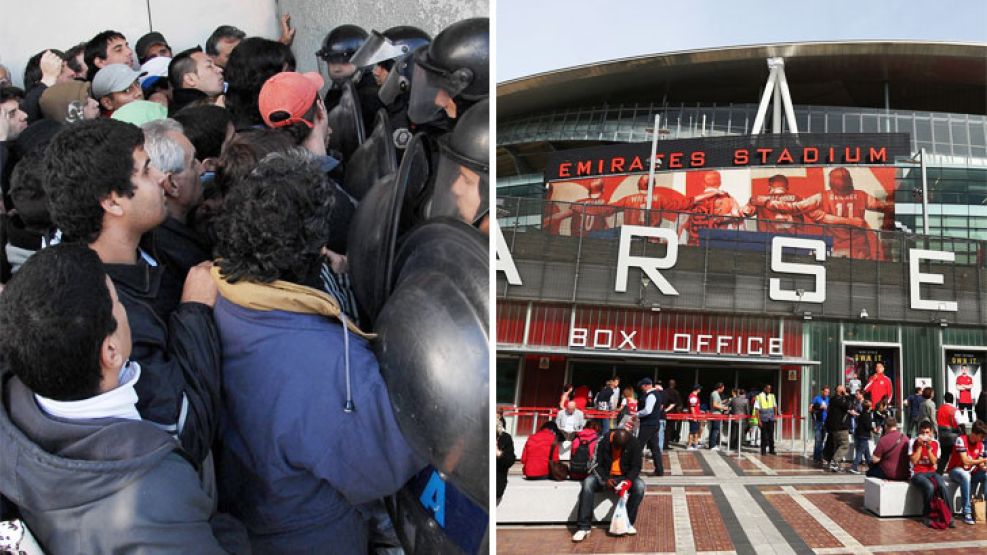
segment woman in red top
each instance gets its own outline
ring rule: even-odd
[[[521,459],[523,476],[527,479],[544,479],[549,477],[549,456],[554,460],[559,460],[559,448],[555,446],[557,439],[558,427],[552,420],[542,425],[538,432],[528,437],[523,450]]]
[[[944,499],[950,499],[944,478],[935,471],[939,457],[939,442],[932,437],[932,424],[924,420],[919,427],[919,435],[910,441],[909,448],[910,461],[912,466],[912,476],[910,482],[920,488],[923,496],[923,521],[925,525],[929,526],[929,505],[934,492],[934,488],[938,487]]]

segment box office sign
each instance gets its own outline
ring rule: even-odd
[[[699,333],[691,331],[674,333],[667,336],[657,345],[655,350],[686,354],[707,354],[729,356],[753,356],[784,357],[784,337],[762,334],[739,334]],[[580,327],[574,326],[570,330],[567,346],[571,349],[638,351],[638,330]]]

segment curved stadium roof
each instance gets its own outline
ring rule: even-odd
[[[978,114],[987,114],[987,44],[919,41],[854,41],[786,43],[715,48],[650,55],[596,63],[553,71],[500,83],[497,88],[497,110],[499,120],[563,108],[626,102],[702,103],[706,104],[757,103],[768,74],[766,58],[782,55],[794,105],[884,107],[886,82],[892,109]]]

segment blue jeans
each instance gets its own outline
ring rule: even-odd
[[[816,462],[822,462],[827,432],[823,421],[819,421],[814,424],[814,436],[815,440],[813,454],[813,460]]]
[[[945,481],[942,476],[934,472],[916,474],[911,478],[910,483],[919,487],[923,496],[923,517],[928,516],[929,508],[929,504],[934,492],[934,487],[930,479],[935,480],[936,485],[939,489],[943,499],[949,499],[948,492]]]
[[[869,464],[871,456],[869,446],[869,438],[863,437],[855,437],[855,454],[852,468],[857,469],[861,461]]]
[[[583,480],[579,500],[577,526],[579,530],[591,530],[595,496],[596,492],[603,491],[609,491],[612,495],[613,491],[594,474],[591,474]],[[632,526],[636,520],[637,512],[639,506],[644,497],[646,487],[643,479],[637,478],[633,482],[628,494],[627,509],[630,522]]]
[[[600,419],[601,429],[601,433],[604,435],[608,434],[611,428],[611,419],[607,418]]]
[[[959,467],[955,467],[949,473],[949,481],[958,483],[960,487],[964,514],[971,514],[972,510],[970,502],[971,492],[971,482],[973,485],[980,484],[982,492],[987,484],[987,472],[980,469],[975,469],[971,471],[967,471]]]
[[[711,449],[719,444],[720,440],[721,422],[717,420],[710,420],[709,439],[709,448]]]

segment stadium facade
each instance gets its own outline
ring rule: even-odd
[[[881,361],[894,385],[891,404],[897,408],[918,383],[958,394],[956,376],[964,372],[974,375],[973,401],[987,385],[987,122],[987,44],[869,41],[757,45],[661,54],[563,69],[498,85],[497,214],[501,235],[497,281],[497,404],[524,407],[554,407],[566,382],[595,389],[614,374],[627,386],[646,376],[665,381],[674,377],[683,396],[691,384],[754,388],[773,383],[783,412],[806,418],[809,400],[822,385],[864,385]],[[529,434],[533,421],[522,417],[515,432]],[[657,165],[651,178],[652,148]]]

